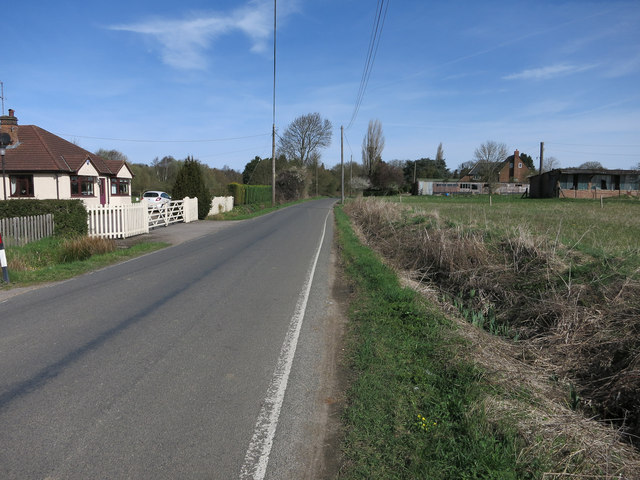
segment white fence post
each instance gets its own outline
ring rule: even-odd
[[[184,222],[189,223],[198,220],[198,197],[193,198],[185,197],[184,200]]]

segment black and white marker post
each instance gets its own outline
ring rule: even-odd
[[[3,279],[6,283],[9,283],[9,276],[8,272],[7,261],[4,246],[2,238],[2,236],[0,233],[0,264],[2,269],[2,273]]]

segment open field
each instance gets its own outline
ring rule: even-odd
[[[638,472],[638,451],[612,448],[620,442],[638,446],[640,435],[640,249],[640,202],[621,199],[600,202],[528,199],[480,196],[476,197],[442,197],[359,199],[344,206],[363,243],[377,251],[411,286],[452,316],[468,321],[460,333],[473,344],[471,351],[460,350],[490,372],[483,379],[489,384],[511,393],[484,401],[483,408],[489,418],[513,420],[522,436],[549,454],[558,467],[545,471],[598,475],[592,478],[612,478],[613,456],[627,464],[626,472]]]
[[[490,205],[489,196],[457,197],[395,197],[389,201],[415,206],[465,228],[479,228],[488,233],[496,235],[505,235],[517,229],[548,238],[551,242],[559,242],[569,248],[575,248],[590,253],[608,255],[631,255],[640,256],[640,200],[623,198],[617,199],[605,199],[602,207],[599,201],[589,200],[549,199],[522,199],[516,196],[492,196]]]

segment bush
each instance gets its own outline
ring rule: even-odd
[[[194,198],[198,198],[198,217],[201,221],[206,218],[211,208],[212,195],[206,187],[204,180],[204,176],[199,162],[191,157],[188,157],[178,172],[174,186],[172,190],[172,195],[174,199],[182,199],[186,197]]]
[[[261,185],[245,185],[237,183],[230,183],[228,187],[229,194],[234,197],[234,206],[262,203],[266,203],[271,201],[271,186]]]
[[[31,216],[49,214],[53,214],[55,227],[54,232],[54,236],[66,238],[87,235],[88,231],[87,214],[86,208],[81,200],[44,200],[27,199],[23,200],[18,200],[0,201],[0,218],[7,218]]]
[[[287,202],[300,199],[304,196],[306,179],[303,169],[291,168],[281,172],[276,179],[276,192],[278,197],[278,201],[283,202]]]

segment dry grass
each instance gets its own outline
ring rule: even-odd
[[[494,316],[491,325],[520,339],[517,343],[490,335],[462,321],[461,330],[470,341],[474,358],[490,372],[486,380],[511,393],[508,397],[499,396],[488,398],[484,407],[498,421],[504,417],[513,418],[523,438],[529,439],[530,448],[521,454],[527,456],[549,454],[557,466],[546,478],[640,478],[640,455],[629,443],[636,443],[640,434],[640,289],[636,275],[603,278],[589,268],[578,279],[572,273],[594,259],[549,236],[538,236],[520,225],[498,235],[488,229],[466,228],[443,219],[440,214],[376,200],[358,200],[345,208],[369,245],[381,253],[387,261],[406,273],[407,281],[460,316],[450,303]],[[442,303],[443,292],[450,301]]]
[[[114,240],[110,239],[86,236],[84,237],[75,238],[65,240],[61,247],[60,256],[62,262],[69,262],[85,260],[94,255],[98,255],[113,252],[116,248],[116,244]]]

